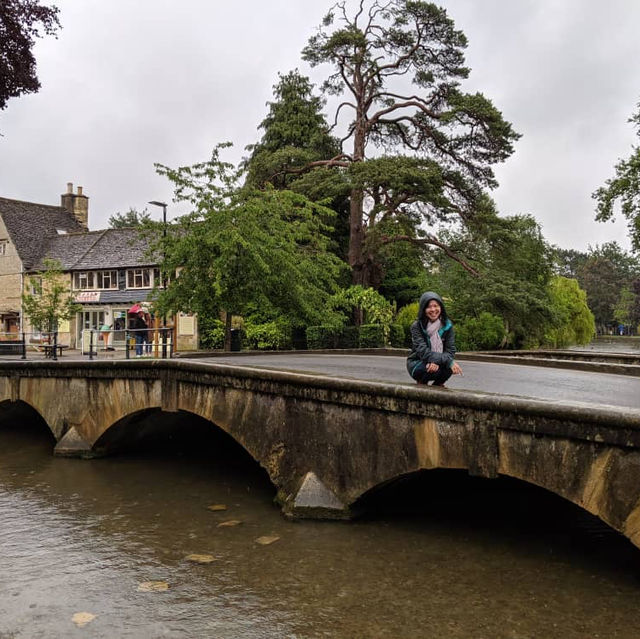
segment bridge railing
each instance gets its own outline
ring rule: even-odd
[[[37,356],[42,356],[56,360],[61,355],[63,350],[69,348],[68,338],[69,334],[64,332],[61,336],[57,331],[49,332],[44,332],[31,331],[33,332],[11,333],[0,332],[0,357],[7,359],[27,359],[28,355]]]
[[[82,355],[88,355],[91,360],[103,354],[123,355],[127,359],[132,357],[169,358],[173,356],[173,328],[151,328],[147,329],[105,330],[85,329],[82,333],[80,342]]]

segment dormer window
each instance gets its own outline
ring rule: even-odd
[[[2,256],[6,255],[7,248],[8,242],[7,240],[0,240],[0,256]]]

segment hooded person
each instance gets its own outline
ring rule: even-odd
[[[443,300],[436,292],[427,291],[421,297],[419,303],[418,318],[411,326],[412,349],[407,360],[407,369],[412,378],[420,384],[426,384],[431,381],[434,386],[442,387],[452,374],[462,374],[462,370],[458,364],[454,362],[455,346],[453,326],[447,314]]]

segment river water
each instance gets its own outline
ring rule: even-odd
[[[53,439],[35,415],[5,411],[0,413],[0,639],[208,637],[224,639],[403,638],[543,639],[640,638],[640,551],[590,517],[556,497],[514,481],[472,479],[459,472],[430,471],[408,478],[371,497],[366,504],[368,515],[354,522],[288,522],[272,503],[274,490],[263,471],[239,448],[214,427],[182,416],[171,428],[146,427],[147,439],[136,443],[121,441],[120,453],[97,461],[52,458]],[[194,553],[214,556],[212,564],[196,564],[185,558]],[[164,591],[140,591],[141,583],[160,581]],[[94,616],[83,628],[72,620],[78,612]],[[227,510],[210,511],[212,504],[225,505]],[[218,526],[232,520],[242,522],[235,526]]]

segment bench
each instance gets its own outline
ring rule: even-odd
[[[20,355],[23,353],[24,345],[24,341],[20,340],[2,340],[0,343],[0,355]]]
[[[44,354],[45,358],[53,358],[55,351],[58,357],[62,356],[63,349],[67,349],[69,347],[66,345],[41,344]]]

